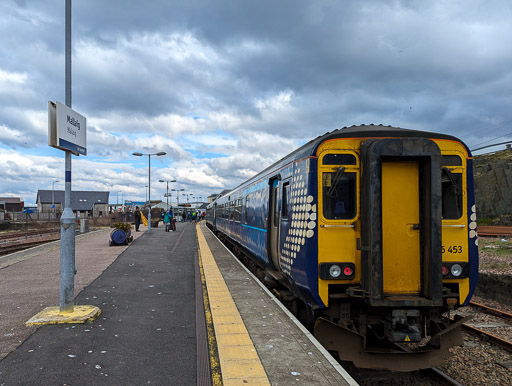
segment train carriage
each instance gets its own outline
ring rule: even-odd
[[[449,346],[461,343],[460,325],[465,320],[447,317],[449,311],[468,303],[475,288],[478,272],[478,257],[471,153],[463,142],[449,135],[390,127],[361,125],[334,131],[314,139],[223,196],[217,198],[207,209],[207,224],[231,246],[314,333],[327,349],[338,352],[339,358],[352,361],[358,366],[407,371],[434,365],[447,355]],[[404,353],[409,343],[416,343],[414,350]]]

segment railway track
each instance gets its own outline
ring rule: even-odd
[[[463,324],[462,326],[463,330],[473,335],[478,337],[484,341],[490,342],[508,351],[508,352],[512,352],[512,342],[501,338],[496,335],[484,330],[480,328],[475,327],[469,324]],[[512,321],[512,314],[501,310],[478,303],[471,301],[470,304],[471,307],[475,308],[481,312],[493,315],[503,319],[508,322]]]
[[[44,235],[56,233],[60,233],[60,228],[49,228],[51,229],[31,230],[24,231],[18,232],[0,233],[0,243],[2,243],[14,240],[28,239],[28,238],[44,236]]]
[[[13,253],[36,246],[60,239],[60,229],[48,229],[46,230],[36,230],[21,232],[15,232],[3,234],[0,235],[0,256],[2,256]]]
[[[30,248],[44,244],[45,244],[52,241],[58,240],[58,238],[54,239],[46,240],[43,240],[28,242],[16,245],[4,245],[0,246],[0,256],[2,256],[21,251]]]

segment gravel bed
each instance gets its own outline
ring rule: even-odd
[[[490,343],[483,342],[477,337],[464,333],[464,346],[449,349],[452,354],[439,369],[464,385],[512,385],[512,354]],[[479,238],[479,271],[503,275],[512,275],[512,239],[492,238]],[[512,342],[512,323],[495,316],[480,312],[471,307],[462,307],[456,311],[462,314],[472,314],[473,318],[468,324],[489,332],[501,338]],[[512,306],[501,304],[495,301],[473,296],[472,301],[512,313]]]
[[[512,385],[512,354],[490,343],[483,342],[477,337],[464,333],[464,345],[460,347],[454,347],[450,349],[451,355],[438,369],[451,377],[463,385]],[[490,238],[479,238],[479,272],[512,276],[512,239]],[[379,377],[379,372],[362,372],[354,378],[362,385],[436,385],[437,383],[420,372],[415,372],[406,374],[396,373],[394,379],[388,374],[382,373],[382,377]],[[512,322],[504,320],[496,316],[480,312],[471,307],[462,307],[455,312],[465,315],[473,314],[473,319],[468,323],[482,329],[488,331],[501,338],[512,342]],[[505,305],[492,300],[473,296],[472,300],[478,303],[504,311],[512,314],[512,306]]]
[[[451,348],[450,351],[452,354],[442,367],[441,365],[439,369],[460,383],[467,386],[472,385],[512,385],[512,369],[506,367],[506,362],[512,362],[512,355],[506,351],[488,343],[483,343],[476,337],[464,333],[464,346]]]
[[[485,237],[479,237],[479,271],[482,272],[499,274],[504,275],[512,275],[512,239],[495,238]]]

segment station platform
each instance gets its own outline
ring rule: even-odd
[[[162,227],[152,228],[152,233],[134,232],[135,240],[127,247],[108,247],[109,231],[95,232],[76,240],[77,275],[75,281],[75,305],[94,305],[101,309],[101,315],[95,321],[82,324],[45,325],[38,328],[25,326],[25,322],[44,307],[59,305],[58,265],[60,248],[37,247],[16,256],[0,257],[0,363],[0,385],[88,385],[92,384],[223,385],[287,385],[296,384],[319,385],[357,385],[354,381],[297,320],[231,254],[208,229],[203,221],[199,224],[177,223],[177,232],[165,232]]]

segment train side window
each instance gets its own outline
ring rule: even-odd
[[[282,206],[282,218],[288,218],[288,213],[289,193],[289,182],[288,182],[284,184],[283,185]]]
[[[248,224],[249,214],[249,206],[250,196],[248,195],[246,195],[245,200],[245,204],[243,208],[244,213],[243,219],[244,217],[244,224]]]
[[[277,226],[278,220],[278,201],[277,203],[278,195],[278,190],[279,189],[275,188],[273,190],[273,201],[274,205],[273,222],[272,226]]]
[[[461,218],[462,214],[462,206],[463,202],[462,191],[463,193],[462,184],[462,173],[455,173],[444,167],[442,170],[442,218],[455,220]]]
[[[323,211],[323,216],[327,219],[335,220],[338,219],[350,219],[355,218],[357,209],[356,200],[357,191],[356,176],[357,174],[353,172],[345,172],[342,166],[335,172],[323,172],[322,177]]]
[[[236,205],[234,209],[235,211],[234,220],[240,222],[241,220],[241,208],[242,210],[241,203],[241,199],[237,199],[236,201]]]

